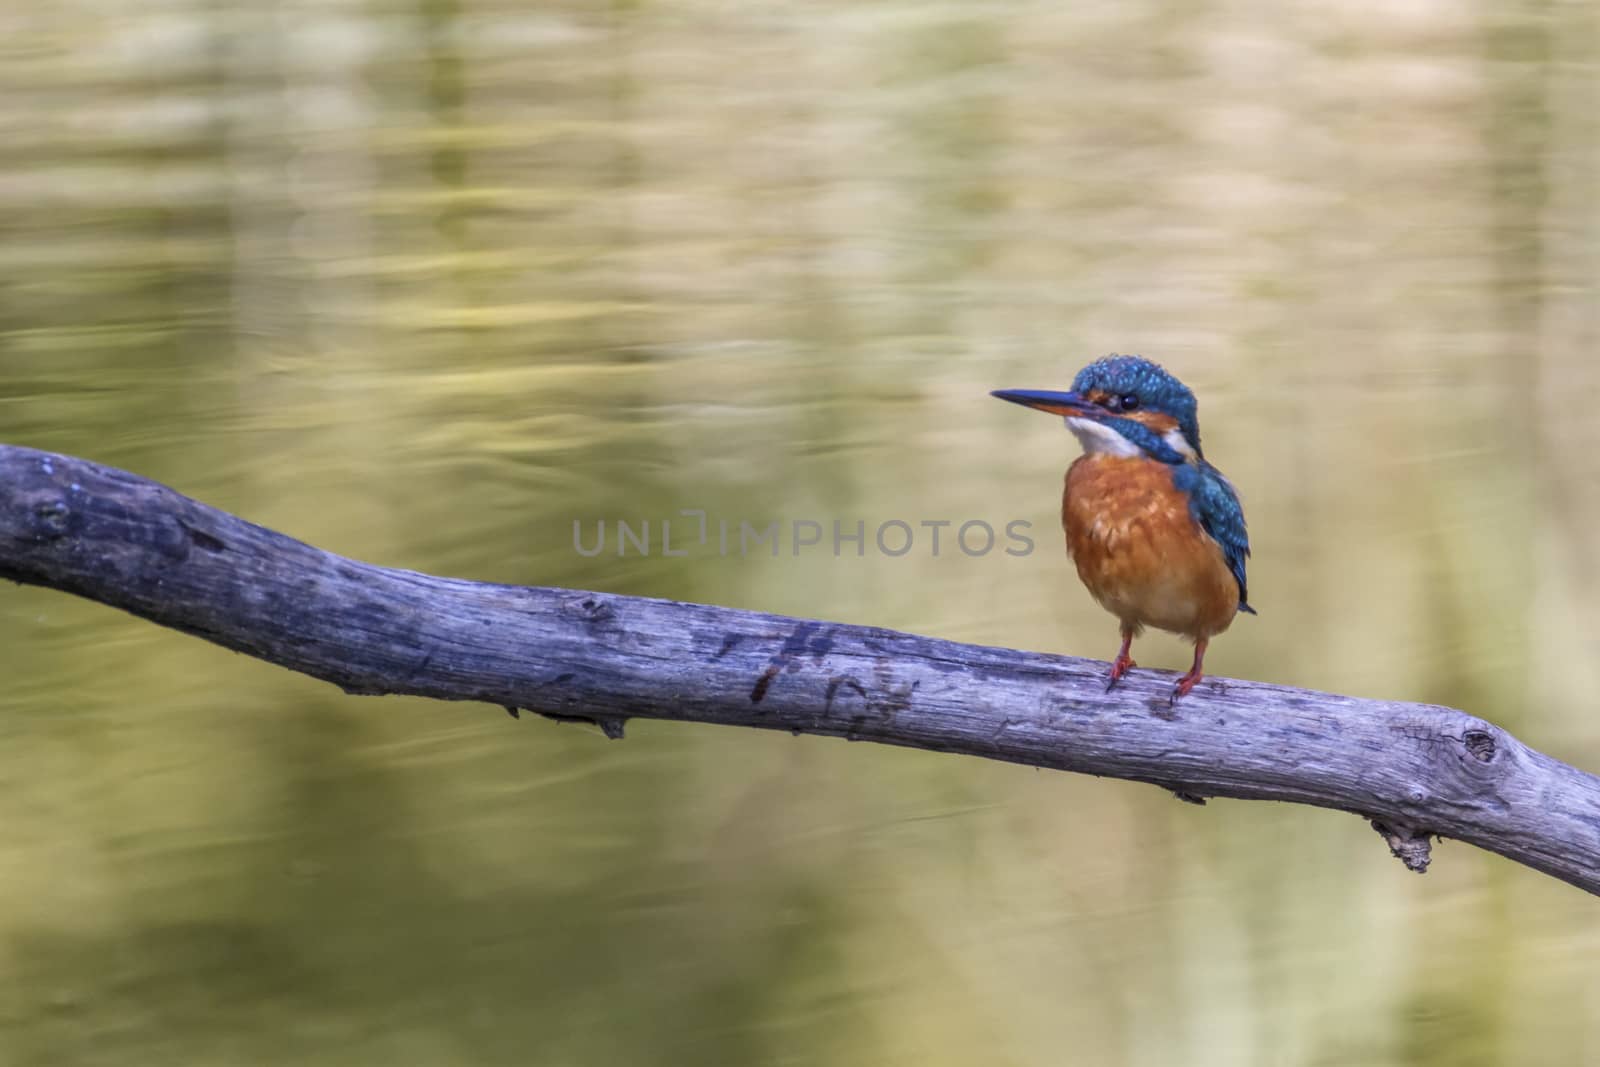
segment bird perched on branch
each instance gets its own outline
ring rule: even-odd
[[[1131,644],[1147,625],[1182,635],[1196,645],[1192,668],[1178,682],[1171,699],[1187,695],[1203,677],[1203,660],[1210,639],[1228,628],[1239,610],[1255,614],[1247,599],[1246,562],[1250,552],[1243,511],[1233,485],[1202,456],[1194,393],[1156,363],[1138,356],[1113,354],[1089,364],[1076,375],[1070,391],[996,390],[992,396],[1061,416],[1085,450],[1066,472],[1062,508],[1067,550],[1092,597],[1121,621],[1121,646],[1110,672],[1107,691],[1133,667]]]

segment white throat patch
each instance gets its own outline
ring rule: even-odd
[[[1075,416],[1066,416],[1064,420],[1067,427],[1077,438],[1087,454],[1103,454],[1120,457],[1137,457],[1143,455],[1143,450],[1115,430],[1093,419]],[[1162,437],[1163,442],[1190,462],[1198,458],[1197,453],[1184,437],[1180,429],[1175,428],[1166,432]]]
[[[1093,419],[1075,416],[1065,416],[1065,424],[1080,442],[1086,454],[1104,454],[1122,457],[1136,457],[1142,455],[1142,449],[1114,430]]]

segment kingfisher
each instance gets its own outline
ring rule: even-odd
[[[992,396],[1060,416],[1085,450],[1065,473],[1061,513],[1068,553],[1091,596],[1120,621],[1121,647],[1108,675],[1107,692],[1136,664],[1131,657],[1132,642],[1148,626],[1179,634],[1195,645],[1192,668],[1177,681],[1171,700],[1187,695],[1203,677],[1203,661],[1210,639],[1227,630],[1238,612],[1255,613],[1247,598],[1246,565],[1250,550],[1242,506],[1233,485],[1202,455],[1195,394],[1156,362],[1138,356],[1112,354],[1092,362],[1077,373],[1069,391],[995,390]]]

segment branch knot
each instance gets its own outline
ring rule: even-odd
[[[1385,841],[1394,857],[1398,859],[1410,870],[1420,874],[1427,872],[1431,859],[1431,842],[1433,835],[1429,831],[1419,830],[1408,825],[1374,818],[1370,820],[1370,825]]]

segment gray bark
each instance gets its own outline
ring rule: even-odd
[[[1105,663],[958,643],[880,629],[686,603],[562,589],[494,585],[383,568],[334,555],[212,508],[139,476],[63,455],[0,445],[0,576],[77,594],[362,694],[400,694],[474,701],[596,723],[615,738],[630,717],[735,725],[884,743],[1153,783],[1189,800],[1217,797],[1289,801],[1348,811],[1368,819],[1410,869],[1426,870],[1435,834],[1471,843],[1600,894],[1600,780],[1533,750],[1489,722],[1446,707],[1362,699],[1244,681],[1208,679],[1189,697],[1169,705],[1172,675],[1140,669],[1107,695]]]

